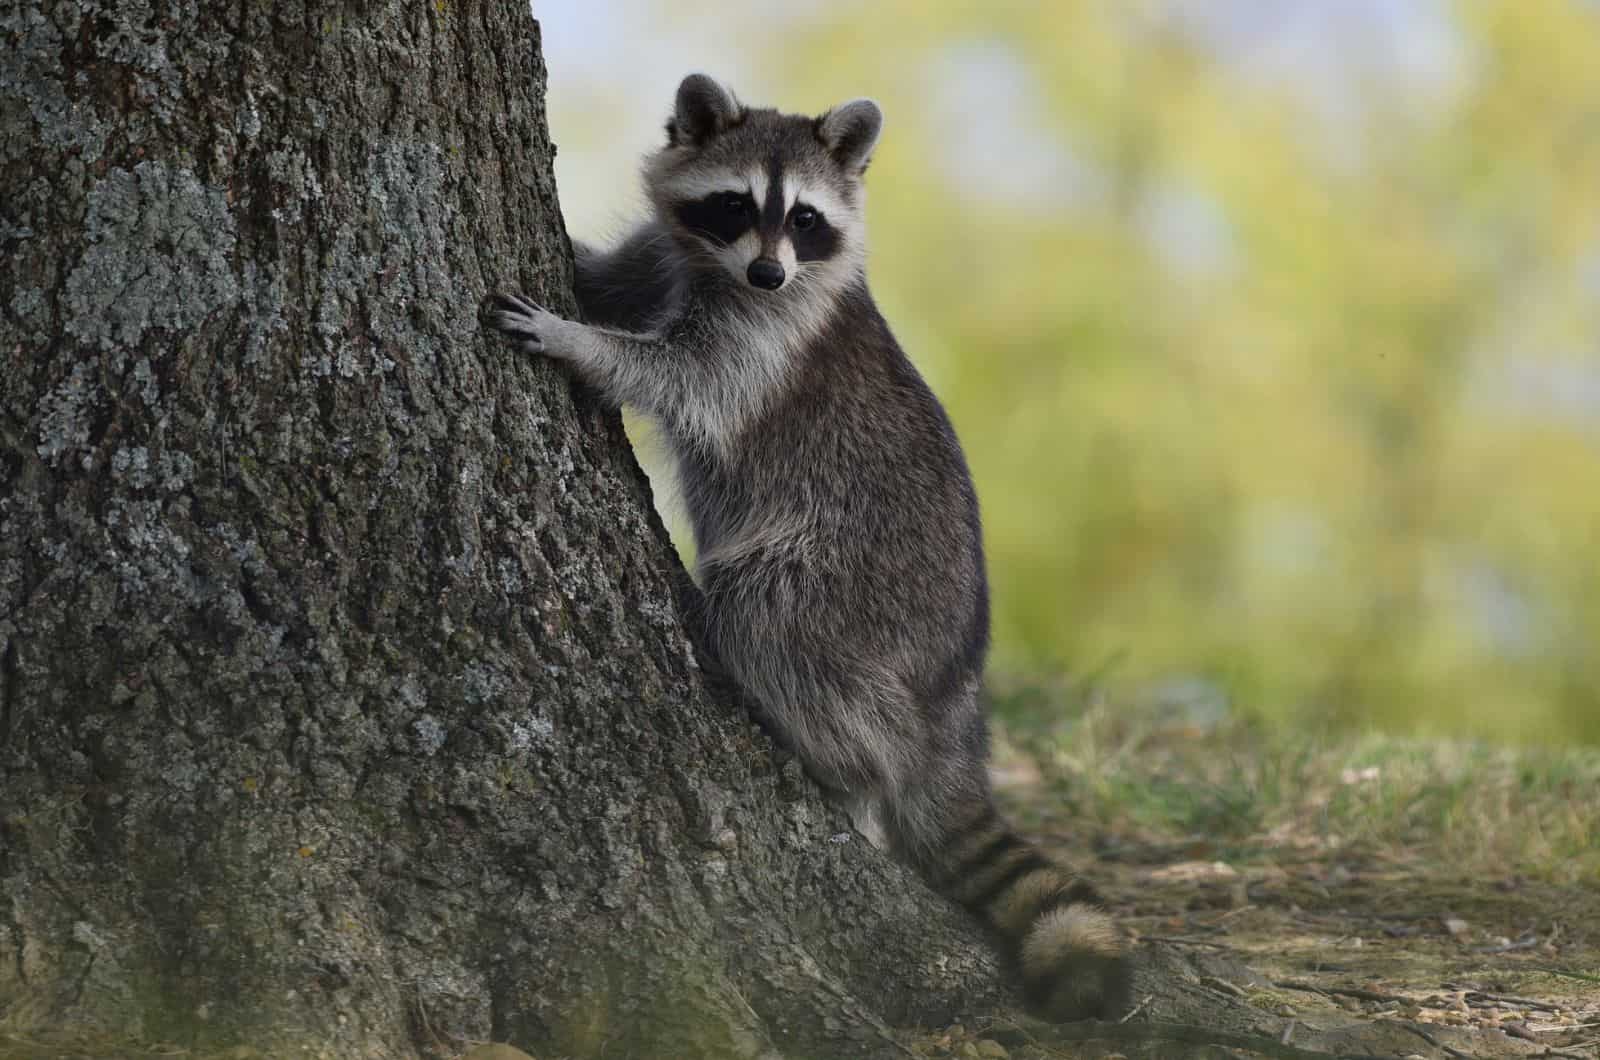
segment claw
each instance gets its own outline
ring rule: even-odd
[[[513,316],[532,317],[544,312],[542,307],[517,294],[510,292],[497,292],[492,297],[491,301],[499,312]]]
[[[537,333],[533,322],[525,316],[498,311],[489,313],[489,320],[494,329],[510,334],[522,334],[533,335]]]
[[[543,343],[536,330],[535,319],[542,310],[534,304],[518,295],[508,292],[497,292],[491,298],[492,309],[484,316],[491,327],[512,339],[523,350],[529,352],[543,352]]]
[[[489,298],[481,318],[487,326],[504,335],[521,351],[549,355],[549,351],[539,332],[547,327],[553,327],[560,322],[539,305],[519,294],[508,291],[494,292]]]
[[[507,292],[497,296],[524,314],[536,314],[544,311],[543,307],[526,299],[520,295],[512,292]]]

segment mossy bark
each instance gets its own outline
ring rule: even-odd
[[[996,969],[967,922],[858,840],[736,707],[705,691],[679,617],[678,568],[615,416],[577,398],[560,372],[484,339],[475,310],[488,289],[511,284],[569,311],[570,256],[553,185],[536,27],[522,0],[230,3],[192,0],[25,0],[0,12],[0,915],[0,1027],[41,1032],[71,1028],[175,1042],[200,1051],[246,1043],[266,1056],[437,1057],[479,1038],[514,1042],[540,1055],[873,1055],[882,1021],[944,1018],[997,1003]]]

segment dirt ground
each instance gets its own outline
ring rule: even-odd
[[[1431,1058],[1551,1057],[1600,1060],[1600,888],[1556,885],[1518,878],[1472,879],[1451,865],[1383,856],[1297,859],[1275,844],[1269,864],[1251,866],[1251,851],[1235,846],[1225,860],[1205,843],[1119,842],[1102,838],[1098,845],[1055,843],[1057,855],[1089,872],[1122,922],[1138,937],[1146,967],[1135,993],[1141,1007],[1117,1029],[1073,1028],[1077,1041],[1046,1028],[976,1022],[911,1042],[912,1050],[926,1056],[1045,1058],[1143,1056]]]

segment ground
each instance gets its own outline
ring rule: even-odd
[[[1256,1009],[1253,1033],[1271,1033],[1287,1055],[1600,1058],[1600,750],[1492,749],[1446,741],[1299,731],[1229,719],[1204,706],[1113,704],[1066,685],[1047,689],[1025,682],[997,695],[1002,724],[995,765],[1001,799],[1019,823],[1090,874],[1145,951],[1189,951],[1194,965],[1175,974],[1220,1007]],[[908,1038],[920,1055],[1041,1057],[1143,1055],[1136,1039],[1054,1042],[1045,1029],[977,1020]],[[1272,1055],[1239,1045],[1214,1051],[1190,1041],[1158,1055]],[[1148,995],[1147,1009],[1126,1025],[1130,1032],[1162,999]]]

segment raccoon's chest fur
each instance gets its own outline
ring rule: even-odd
[[[941,407],[899,348],[862,285],[842,296],[834,314],[795,355],[781,387],[725,448],[680,447],[680,486],[696,538],[700,584],[719,600],[760,596],[764,620],[779,623],[792,616],[796,634],[861,645],[886,638],[903,642],[891,652],[898,680],[932,688],[978,668],[987,638],[987,599],[976,497],[956,437]],[[786,617],[788,606],[806,613]]]
[[[749,325],[705,343],[706,355],[718,360],[715,371],[747,379],[729,381],[720,390],[745,408],[718,411],[724,422],[737,425],[727,435],[698,445],[684,431],[676,438],[680,484],[701,557],[716,557],[731,548],[743,554],[803,546],[819,560],[838,550],[837,530],[871,514],[872,503],[862,503],[895,463],[903,463],[925,441],[905,432],[871,435],[873,424],[893,420],[892,361],[902,356],[862,303],[849,298],[808,334],[797,335],[792,321],[776,321],[768,335]]]

